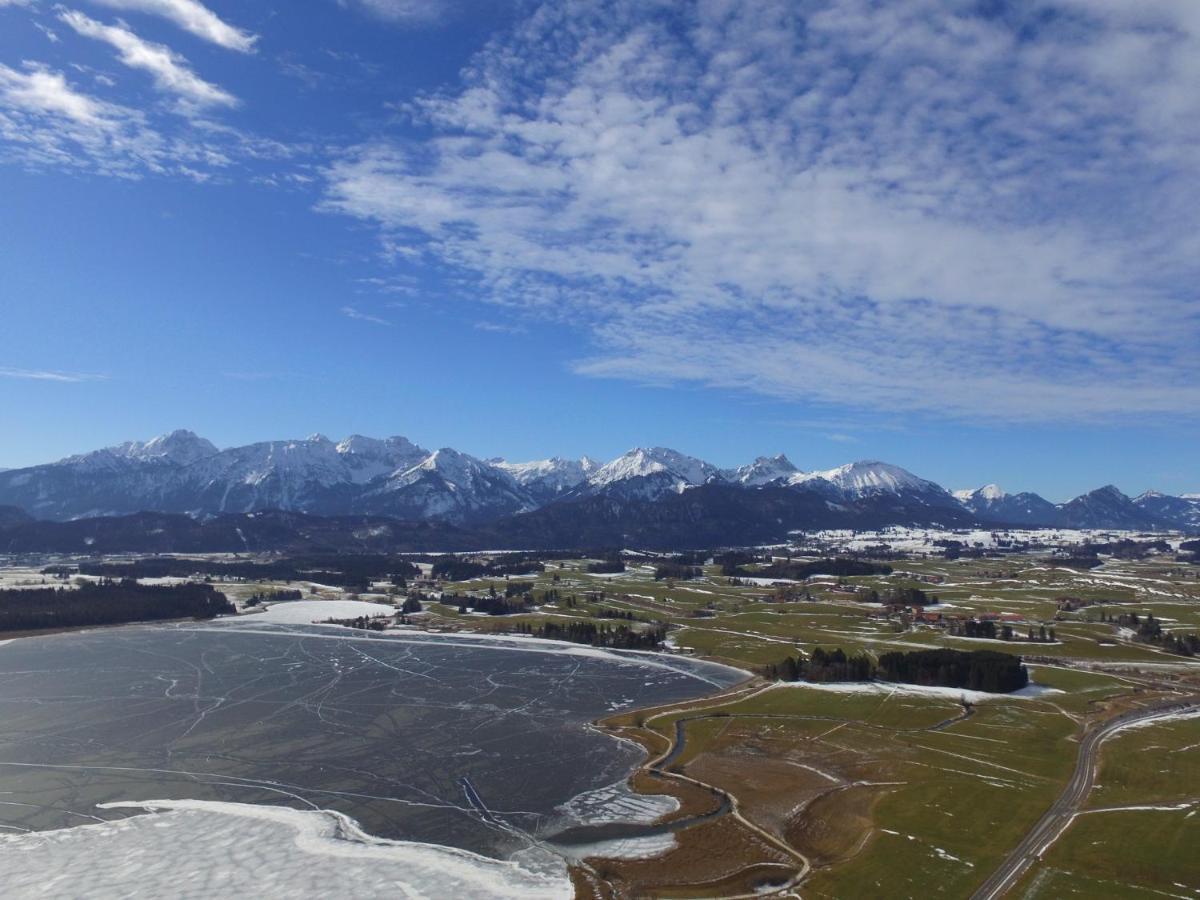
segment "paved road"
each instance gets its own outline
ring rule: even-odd
[[[1136,721],[1147,720],[1184,712],[1200,710],[1200,704],[1193,699],[1143,709],[1124,714],[1086,733],[1080,745],[1075,772],[1067,786],[1054,803],[1000,867],[972,896],[972,900],[993,900],[1004,895],[1067,827],[1092,789],[1096,772],[1098,750],[1103,741],[1122,728]]]

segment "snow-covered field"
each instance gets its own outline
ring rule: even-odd
[[[568,898],[573,894],[564,864],[548,855],[535,869],[447,847],[414,842],[389,841],[367,835],[349,818],[336,812],[193,800],[163,800],[105,805],[153,810],[151,814],[53,831],[0,836],[0,863],[6,899],[85,897],[95,900],[133,896],[187,898],[356,898],[379,897],[428,898]]]
[[[1063,529],[971,529],[951,530],[903,527],[891,527],[876,531],[826,530],[805,534],[808,538],[842,550],[859,551],[885,544],[898,551],[913,553],[941,553],[944,548],[937,545],[936,541],[957,541],[967,546],[988,549],[1003,546],[1030,544],[1044,546],[1067,546],[1093,542],[1106,542],[1124,539],[1144,540],[1162,538],[1163,534],[1132,531]]]
[[[1052,694],[1062,694],[1061,690],[1031,683],[1020,690],[1008,693],[991,693],[950,687],[930,686],[885,682],[852,682],[820,684],[802,681],[777,683],[771,686],[778,689],[792,689],[797,688],[849,694],[903,695],[944,698],[957,701],[961,699],[971,703],[1007,699],[1030,699]]]
[[[350,600],[329,600],[325,601],[299,600],[271,604],[264,612],[247,614],[253,616],[256,623],[288,624],[297,624],[304,625],[318,623],[331,618],[342,619],[379,616],[393,616],[397,610],[390,605]]]

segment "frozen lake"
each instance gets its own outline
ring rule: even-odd
[[[501,860],[538,858],[543,837],[577,821],[560,808],[578,795],[622,781],[642,757],[640,751],[587,727],[588,722],[613,710],[693,698],[737,682],[742,674],[724,667],[663,655],[618,653],[546,642],[391,633],[379,635],[336,628],[277,625],[246,618],[206,626],[142,626],[22,639],[0,645],[0,836],[0,869],[38,841],[40,871],[55,870],[55,860],[88,859],[82,842],[100,835],[115,841],[158,818],[162,841],[175,829],[198,848],[205,846],[203,831],[237,830],[228,820],[243,804],[289,808],[323,820],[233,816],[259,844],[287,831],[308,833],[314,848],[348,828],[318,809],[344,814],[370,836],[402,843],[381,848],[385,856],[410,841],[437,844]],[[202,801],[146,816],[136,802]],[[397,872],[414,871],[412,864],[393,860]],[[100,825],[132,815],[139,821]]]

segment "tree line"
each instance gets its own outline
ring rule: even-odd
[[[1115,621],[1117,625],[1134,630],[1136,641],[1157,645],[1170,652],[1189,657],[1193,657],[1200,654],[1200,637],[1196,634],[1177,634],[1163,629],[1160,622],[1150,612],[1140,618],[1137,613],[1119,614]],[[1102,611],[1102,620],[1114,621],[1110,616],[1106,619]]]
[[[816,683],[868,681],[874,677],[875,666],[870,657],[862,653],[848,655],[840,647],[829,652],[819,647],[814,649],[810,657],[785,657],[781,663],[767,665],[763,673],[768,679],[792,682],[801,680]]]
[[[438,557],[432,564],[432,575],[435,579],[451,581],[464,581],[487,577],[498,577],[539,573],[545,570],[544,564],[531,556],[524,554],[506,554],[493,560],[485,561],[466,559],[450,554]]]
[[[648,629],[635,629],[625,625],[600,625],[590,622],[572,622],[563,624],[555,622],[546,622],[539,625],[519,622],[514,629],[515,633],[536,637],[616,649],[655,649],[666,639],[666,626],[655,626]]]
[[[893,570],[890,566],[847,557],[831,557],[808,562],[794,561],[774,562],[756,571],[751,571],[739,566],[727,573],[723,564],[722,570],[725,574],[746,577],[776,578],[801,581],[816,575],[844,577],[875,575],[890,575]]]
[[[1023,640],[1018,638],[1014,629],[1010,624],[1002,624],[998,629],[996,622],[989,620],[977,620],[972,619],[957,623],[952,623],[948,630],[949,634],[960,637],[994,639],[1009,641]],[[1040,625],[1036,632],[1032,625],[1028,627],[1024,641],[1037,643],[1054,643],[1056,639],[1055,629]]]
[[[407,578],[419,575],[421,569],[408,560],[393,556],[378,554],[309,554],[263,562],[241,561],[224,561],[170,557],[151,557],[125,561],[85,562],[79,565],[79,574],[121,579],[140,579],[170,577],[188,578],[198,575],[229,580],[266,581],[308,581],[356,590],[366,590],[374,580]],[[43,571],[49,574],[63,575],[62,567],[51,567]]]
[[[236,614],[236,607],[209,584],[144,585],[131,580],[105,581],[87,582],[76,588],[49,588],[0,590],[0,631],[27,630],[112,624],[185,618],[211,619],[219,615]]]

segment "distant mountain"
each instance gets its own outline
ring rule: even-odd
[[[812,527],[855,527],[866,520],[851,510],[831,509],[821,496],[776,485],[747,489],[723,480],[665,493],[655,498],[619,496],[603,492],[564,500],[493,524],[494,538],[516,547],[634,547],[652,549],[679,549],[751,544],[784,540],[790,530]]]
[[[0,529],[22,524],[25,524],[33,521],[32,517],[27,514],[24,510],[14,506],[0,506]]]
[[[352,505],[356,512],[390,515],[413,520],[433,519],[454,522],[479,522],[534,508],[537,504],[531,493],[506,470],[449,448],[442,448],[411,467],[372,482],[369,487]]]
[[[725,480],[720,470],[711,464],[668,448],[633,449],[591,472],[585,482],[568,495],[575,497],[600,495],[631,500],[653,500],[670,493],[681,493],[687,489],[712,482],[720,482]]]
[[[746,486],[759,486],[773,482],[784,480],[798,473],[799,469],[782,453],[772,457],[759,456],[754,462],[723,473],[725,480]]]
[[[1063,527],[1076,528],[1153,529],[1162,527],[1166,524],[1162,519],[1139,506],[1113,485],[1108,485],[1083,495],[1059,507],[1057,524]]]
[[[801,472],[783,453],[728,470],[666,447],[635,448],[602,465],[586,457],[579,460],[552,458],[527,462],[479,459],[449,447],[431,452],[402,437],[378,439],[355,435],[336,443],[321,435],[221,449],[190,431],[176,431],[144,442],[134,441],[25,469],[0,471],[0,506],[17,510],[0,516],[0,529],[22,527],[24,511],[40,520],[119,519],[143,512],[185,514],[200,520],[254,512],[305,513],[322,520],[367,518],[461,526],[495,546],[507,546],[510,533],[527,542],[565,540],[637,539],[643,547],[655,533],[681,540],[686,530],[722,543],[782,539],[789,530],[896,525],[1067,527],[1117,529],[1200,529],[1200,498],[1146,492],[1133,501],[1111,485],[1057,506],[1032,493],[1008,494],[995,485],[950,494],[940,485],[886,462],[865,460],[822,471]]]
[[[429,454],[401,436],[382,440],[353,436],[337,444],[318,434],[304,440],[262,442],[220,451],[212,444],[188,431],[178,431],[144,443],[134,442],[67,458],[55,463],[0,473],[0,503],[19,505],[40,519],[69,519],[152,510],[206,515],[266,509],[295,509],[328,514],[349,512],[361,486],[400,469],[409,469]]]
[[[1200,529],[1200,495],[1184,495],[1176,497],[1149,490],[1133,500],[1134,505],[1156,519],[1182,529]]]
[[[489,463],[505,471],[540,505],[548,503],[585,482],[601,465],[585,455],[581,460],[562,459],[557,457],[524,463],[510,463],[502,459],[489,460]]]
[[[826,498],[832,507],[854,509],[876,521],[888,524],[939,524],[949,527],[974,523],[975,517],[944,488],[897,466],[877,461],[860,461],[825,471],[798,473],[789,477],[785,483],[794,489],[815,492]]]
[[[918,477],[904,469],[897,466],[877,461],[858,461],[831,470],[800,473],[791,477],[789,483],[795,485],[817,480],[828,482],[846,497],[861,497],[874,494],[902,494],[906,493],[925,494],[953,500],[952,496],[937,484]]]
[[[954,493],[955,498],[982,521],[1030,527],[1049,526],[1057,524],[1059,520],[1059,507],[1035,493],[1025,492],[1009,495],[994,483],[974,490],[958,491]]]
[[[89,518],[62,522],[36,521],[0,529],[0,553],[63,553],[87,555],[126,552],[154,553],[277,552],[399,552],[421,550],[445,550],[484,546],[475,536],[452,525],[437,522],[407,523],[384,517],[324,517],[292,512],[271,511],[222,515],[203,520],[182,514],[144,512],[126,516]]]

